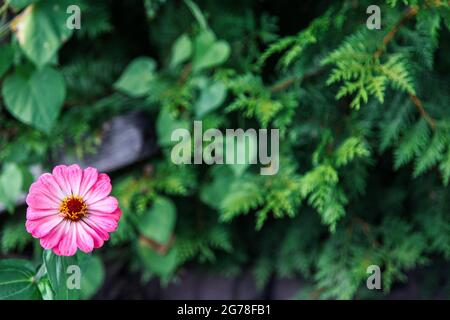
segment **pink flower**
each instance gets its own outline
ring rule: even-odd
[[[62,256],[71,256],[75,254],[78,248],[84,252],[89,253],[95,248],[101,247],[105,241],[109,239],[109,233],[115,231],[122,213],[118,206],[118,200],[110,195],[112,187],[107,174],[98,173],[97,169],[91,168],[82,169],[77,165],[66,166],[61,165],[54,168],[52,174],[46,173],[40,176],[38,180],[31,185],[26,201],[28,206],[27,211],[26,229],[34,237],[40,239],[40,243],[43,248],[52,250],[56,254]]]

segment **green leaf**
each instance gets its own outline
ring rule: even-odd
[[[335,156],[335,160],[337,168],[338,167],[344,166],[358,157],[367,157],[371,154],[366,144],[361,137],[356,137],[352,136],[343,141],[336,151]]]
[[[221,82],[215,82],[214,84],[206,86],[202,89],[200,96],[195,106],[195,110],[197,118],[201,118],[208,113],[216,109],[224,102],[227,93],[227,89],[225,85]]]
[[[159,112],[156,124],[156,128],[158,139],[159,145],[164,146],[170,146],[177,143],[171,141],[171,137],[172,133],[175,129],[183,128],[184,129],[189,129],[190,125],[188,121],[184,119],[177,119],[169,112],[165,108]]]
[[[159,197],[155,199],[152,207],[150,209],[141,219],[138,226],[140,232],[147,237],[152,239],[161,244],[167,244],[173,232],[175,226],[176,216],[176,209],[174,205],[170,199],[162,197]]]
[[[197,21],[200,27],[205,30],[206,28],[207,30],[208,26],[205,18],[203,14],[197,4],[190,0],[185,0],[185,4],[186,4]]]
[[[15,19],[14,24],[19,27],[14,29],[20,45],[27,57],[35,64],[39,67],[41,67],[50,62],[55,55],[62,44],[71,36],[72,30],[66,27],[66,21],[67,17],[66,8],[71,4],[69,0],[47,0],[39,2],[27,7],[25,11]]]
[[[21,191],[23,183],[23,178],[22,173],[20,169],[15,163],[9,163],[5,164],[2,172],[0,176],[0,200],[6,207],[10,211],[14,210],[15,203]]]
[[[212,181],[204,185],[200,190],[200,199],[205,203],[215,209],[220,209],[221,201],[229,194],[229,190],[235,179],[235,177],[231,170],[229,166],[216,166],[212,168]]]
[[[204,69],[210,68],[221,64],[225,62],[228,58],[230,54],[230,48],[229,44],[225,41],[216,41],[214,34],[210,31],[204,31],[196,37],[194,44],[195,50],[194,49],[193,67],[193,71],[198,71]]]
[[[45,278],[40,281],[39,280],[38,287],[40,292],[43,300],[54,300],[54,296],[52,288],[48,278]]]
[[[25,217],[21,219],[11,219],[5,223],[0,233],[1,235],[0,241],[1,245],[1,252],[5,254],[12,252],[22,252],[28,244],[32,242],[33,238],[29,236],[29,235],[24,227]]]
[[[59,114],[65,98],[66,90],[63,76],[57,71],[49,67],[45,67],[40,70],[36,70],[32,73],[18,71],[5,79],[2,90],[2,94],[8,111],[19,120],[46,132],[50,132]]]
[[[143,242],[139,241],[137,245],[137,253],[145,267],[150,271],[161,277],[169,277],[174,271],[177,266],[177,251],[175,247],[172,247],[167,254],[163,255],[156,252],[149,247]]]
[[[225,197],[220,204],[220,211],[221,213],[220,220],[226,222],[230,221],[239,214],[247,214],[251,209],[255,209],[263,203],[264,199],[261,191],[256,180],[243,177],[235,180],[231,185]]]
[[[45,264],[42,264],[36,276],[39,280],[38,281],[38,287],[43,300],[54,300],[54,293],[49,279],[47,273],[45,266]]]
[[[230,135],[227,135],[224,140],[225,140],[224,151],[224,160],[228,159],[227,158],[227,145],[234,146],[234,159],[233,164],[228,164],[234,173],[235,177],[240,177],[246,170],[251,163],[251,159],[256,159],[258,150],[258,143],[256,135],[244,135],[244,139],[239,139]],[[244,163],[238,163],[238,158],[239,150],[243,150],[244,156]]]
[[[170,65],[173,67],[175,67],[189,59],[192,54],[192,43],[189,37],[185,34],[182,34],[176,41],[172,49],[172,55]]]
[[[16,10],[20,10],[33,3],[37,2],[39,0],[7,0],[9,6],[10,6]]]
[[[34,276],[35,274],[35,270],[32,264],[28,260],[14,259],[0,260],[0,300],[22,300],[41,299],[41,297]]]
[[[81,290],[80,294],[82,299],[88,299],[92,297],[99,289],[104,282],[105,274],[103,263],[101,259],[97,256],[93,256],[83,260],[81,264],[82,277],[81,278]]]
[[[115,84],[115,88],[133,97],[141,97],[145,95],[151,89],[153,80],[155,79],[155,72],[156,64],[154,60],[150,58],[146,57],[139,57],[132,61],[127,67],[119,79]]]
[[[13,54],[14,52],[10,44],[6,44],[0,47],[0,77],[2,77],[5,72],[9,69],[12,64],[13,60]]]
[[[77,255],[69,257],[63,256],[59,256],[55,254],[50,250],[44,250],[43,255],[43,259],[46,269],[49,280],[53,290],[55,299],[62,300],[74,300],[79,298],[80,294],[80,290],[76,289],[69,289],[67,285],[67,281],[71,274],[67,272],[68,266],[75,265],[79,266],[79,260]]]

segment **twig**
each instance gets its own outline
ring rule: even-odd
[[[434,130],[436,127],[436,121],[428,114],[424,108],[421,100],[415,95],[411,93],[409,95],[413,103],[419,111],[421,115],[424,119],[431,127]]]
[[[192,63],[189,63],[185,65],[181,71],[181,74],[179,80],[180,83],[184,83],[188,79],[190,74],[191,74],[192,68]]]
[[[394,37],[398,31],[401,26],[407,21],[416,15],[418,11],[415,7],[409,7],[401,18],[386,35],[383,39],[383,42],[381,46],[377,49],[374,55],[375,58],[379,58],[385,49],[387,45]]]
[[[377,59],[381,56],[389,42],[392,40],[397,33],[400,27],[410,19],[415,16],[418,12],[417,7],[409,7],[400,19],[386,35],[383,39],[382,45],[378,48],[374,54],[374,58]],[[424,107],[422,102],[415,94],[409,93],[409,97],[413,103],[419,111],[421,116],[430,126],[434,130],[436,127],[436,120],[431,117],[426,111]]]
[[[305,80],[309,78],[312,78],[319,75],[324,72],[325,68],[319,68],[317,69],[300,76],[293,76],[284,80],[281,81],[272,86],[270,90],[271,90],[272,93],[276,93],[281,91],[287,88],[296,82]]]
[[[173,244],[175,240],[175,236],[171,235],[167,244],[161,244],[152,239],[149,238],[143,235],[140,235],[139,239],[140,243],[149,247],[158,253],[164,255],[169,251]]]

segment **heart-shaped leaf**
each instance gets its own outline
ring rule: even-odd
[[[231,171],[229,166],[214,166],[212,169],[212,180],[208,183],[203,186],[200,191],[200,197],[203,202],[216,209],[220,209],[220,205],[223,200],[226,196],[230,187],[235,179],[236,179],[234,175]]]
[[[8,111],[19,120],[46,132],[50,131],[59,114],[65,98],[66,90],[63,76],[57,71],[49,67],[44,67],[43,69],[32,72],[18,71],[5,79],[2,90],[3,97]]]
[[[174,205],[170,199],[162,197],[159,197],[155,199],[152,207],[150,209],[141,219],[138,227],[141,233],[145,236],[161,244],[166,244],[169,240],[175,226],[176,216],[176,209]]]
[[[226,97],[227,89],[225,85],[221,82],[215,82],[214,84],[204,87],[201,92],[200,96],[195,106],[195,110],[197,118],[201,118],[208,113],[214,110],[221,105],[224,101]]]
[[[115,88],[131,96],[136,97],[141,97],[145,95],[151,89],[152,81],[154,80],[155,76],[154,72],[156,67],[156,63],[153,59],[146,57],[139,57],[134,60],[128,65],[123,73],[119,79],[115,84]]]
[[[165,109],[162,109],[159,114],[156,123],[156,128],[158,139],[159,145],[164,146],[170,146],[176,143],[171,141],[171,137],[174,130],[179,129],[189,129],[190,126],[188,121],[183,119],[177,119],[169,112]]]
[[[204,69],[213,67],[221,64],[225,62],[228,58],[230,53],[230,49],[229,44],[225,41],[216,41],[214,34],[210,31],[204,31],[197,36],[195,40],[195,48],[193,62],[193,71],[198,71]]]
[[[23,183],[23,177],[22,172],[18,166],[13,163],[5,164],[3,169],[0,175],[0,202],[2,202],[9,211],[13,210],[15,203],[21,191]]]
[[[136,247],[137,252],[143,264],[147,269],[153,273],[162,277],[166,277],[170,276],[176,268],[177,264],[177,251],[175,247],[172,247],[167,254],[160,254],[156,252],[151,248],[143,241],[139,241]]]
[[[5,72],[9,69],[12,63],[13,59],[13,50],[11,46],[7,44],[6,45],[0,46],[0,77],[2,77]]]
[[[34,277],[35,273],[35,270],[32,264],[28,260],[14,259],[0,260],[0,300],[17,300],[42,299]]]
[[[16,35],[22,49],[28,58],[36,65],[40,67],[50,62],[55,55],[62,44],[71,36],[72,30],[66,26],[67,15],[66,8],[71,4],[71,0],[47,0],[45,1],[40,1],[29,6],[18,16],[13,20],[13,29]],[[24,3],[16,3],[20,7]]]
[[[190,39],[186,34],[182,34],[176,41],[172,49],[172,55],[170,64],[173,68],[184,62],[191,56],[192,52],[192,44]]]
[[[80,294],[82,299],[88,299],[92,297],[98,290],[102,284],[105,277],[105,273],[103,263],[101,259],[97,256],[93,256],[82,260],[81,267],[82,276],[81,279],[81,290]]]

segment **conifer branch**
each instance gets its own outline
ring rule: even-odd
[[[284,80],[281,81],[273,85],[270,89],[272,93],[276,93],[282,91],[287,88],[294,84],[295,82],[304,80],[315,77],[319,75],[324,72],[325,68],[319,68],[315,70],[313,70],[300,76],[293,76]]]
[[[374,54],[375,59],[381,58],[380,57],[389,43],[394,37],[397,33],[402,25],[408,21],[408,20],[417,15],[418,11],[416,7],[409,7],[400,19],[392,28],[386,35],[383,39],[382,45],[378,48]],[[420,114],[429,125],[434,130],[436,126],[436,121],[428,114],[423,106],[422,102],[415,94],[409,93],[409,97],[417,109],[419,110]]]
[[[375,58],[379,58],[383,52],[387,45],[394,37],[398,31],[400,27],[410,19],[416,15],[418,11],[415,7],[409,7],[405,12],[401,18],[386,35],[383,39],[383,43],[382,44],[377,50],[374,55]]]
[[[423,106],[423,104],[421,100],[415,95],[410,93],[409,95],[413,103],[416,107],[419,110],[420,114],[424,119],[430,126],[433,130],[436,128],[436,122],[426,111]]]

